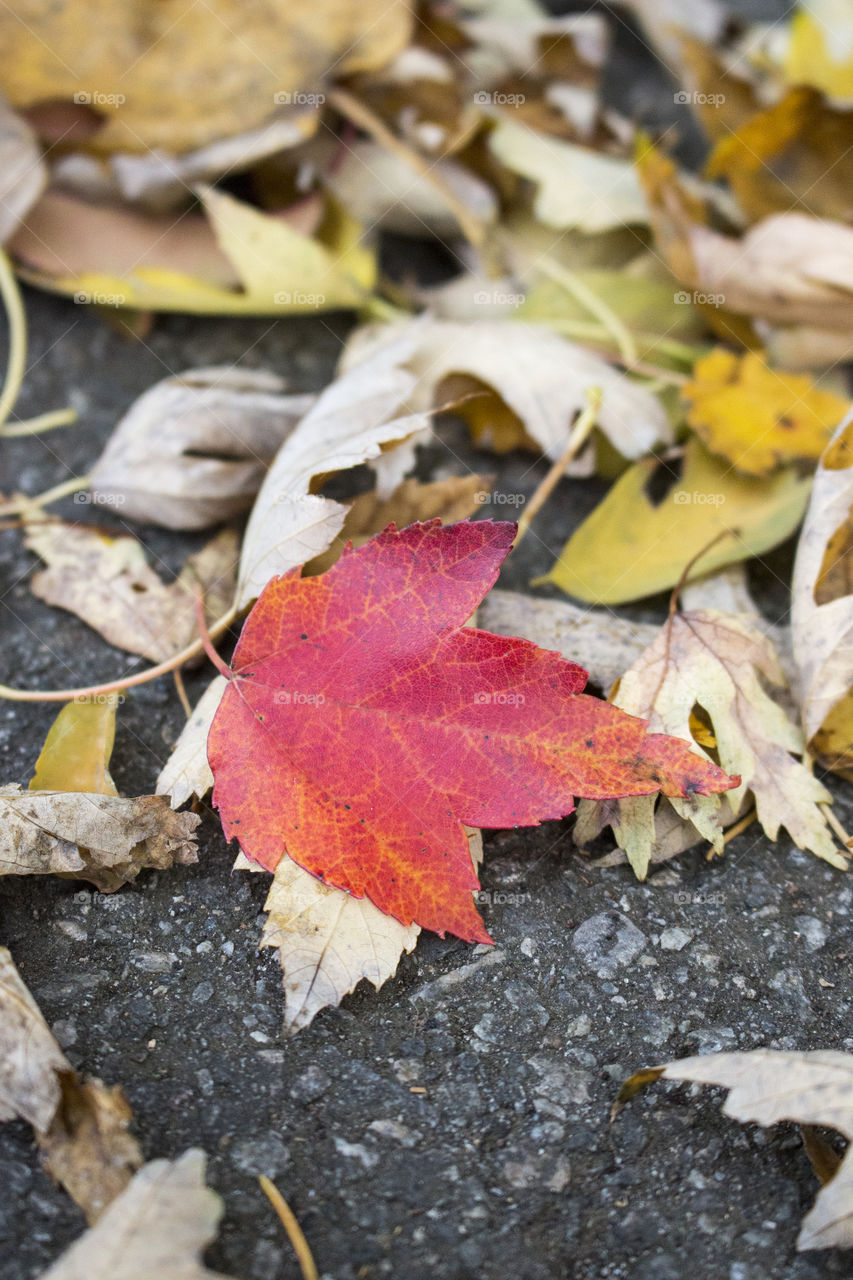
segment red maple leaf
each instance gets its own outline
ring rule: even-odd
[[[678,796],[719,792],[739,783],[676,738],[645,734],[646,722],[581,692],[588,678],[582,668],[523,639],[502,637],[464,625],[495,580],[515,536],[515,524],[483,521],[444,526],[434,521],[398,530],[392,525],[357,550],[349,549],[325,575],[302,578],[298,569],[269,582],[247,620],[235,652],[231,677],[211,727],[207,750],[215,781],[214,796],[227,838],[237,838],[245,855],[272,871],[285,853],[319,879],[370,900],[400,921],[478,941],[491,942],[471,898],[477,884],[463,827],[526,827],[571,813],[575,797],[605,798],[655,793]]]

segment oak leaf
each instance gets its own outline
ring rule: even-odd
[[[323,880],[372,902],[402,922],[490,942],[470,896],[477,886],[462,825],[495,827],[531,825],[572,812],[575,796],[711,793],[737,784],[717,767],[696,757],[684,741],[644,734],[645,724],[581,692],[587,678],[582,669],[529,643],[463,627],[511,549],[515,525],[484,521],[450,526],[414,525],[400,533],[392,526],[359,549],[348,552],[325,575],[306,579],[290,573],[269,582],[243,628],[225,693],[211,727],[207,751],[215,781],[214,796],[227,838],[237,837],[246,856],[273,870],[285,854]]]

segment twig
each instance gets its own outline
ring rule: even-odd
[[[588,404],[576,421],[563,454],[553,464],[537,488],[519,521],[514,544],[516,548],[527,532],[536,516],[565,472],[566,468],[585,443],[595,423],[601,405],[602,393],[600,388],[595,387],[587,390]]]
[[[0,429],[6,421],[19,395],[25,373],[26,361],[27,333],[26,318],[20,291],[9,259],[6,253],[0,248],[0,294],[6,310],[9,329],[9,351],[5,378],[0,398]]]
[[[756,819],[758,811],[754,808],[741,819],[726,830],[723,839],[724,846],[750,826]]]
[[[319,1274],[308,1244],[294,1214],[272,1181],[264,1175],[259,1175],[259,1184],[271,1203],[284,1228],[298,1261],[304,1280],[319,1280]]]
[[[30,419],[17,422],[3,427],[1,435],[5,438],[20,437],[33,435],[76,422],[78,416],[75,410],[70,408],[47,412]]]
[[[181,670],[177,667],[173,672],[173,678],[176,690],[187,720],[191,719],[192,709],[187,694]]]
[[[463,233],[472,245],[479,247],[485,239],[485,228],[481,221],[475,217],[439,173],[435,172],[434,163],[427,160],[393,133],[384,122],[366,104],[344,89],[336,88],[329,91],[327,95],[329,103],[343,116],[357,127],[370,135],[433,188],[454,215]]]
[[[69,479],[40,494],[31,497],[24,495],[0,504],[0,516],[8,516],[17,515],[27,510],[29,506],[34,505],[42,507],[80,490],[88,486],[89,476],[70,478]]]

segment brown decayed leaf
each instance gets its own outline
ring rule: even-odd
[[[175,863],[188,864],[196,861],[196,842],[194,832],[200,821],[198,814],[173,812],[164,796],[121,797],[112,795],[34,791],[23,792],[15,785],[0,787],[0,876],[55,874],[71,879],[86,879],[107,893],[136,878],[142,868],[166,869]]]
[[[748,1052],[711,1054],[675,1061],[662,1066],[638,1071],[623,1084],[614,1111],[653,1081],[663,1079],[722,1086],[730,1090],[723,1113],[745,1123],[754,1122],[768,1127],[786,1119],[802,1124],[824,1126],[835,1129],[849,1140],[853,1138],[853,1055],[827,1050],[800,1052],[759,1049]],[[818,1193],[815,1203],[803,1222],[797,1242],[798,1250],[853,1247],[853,1159],[848,1151],[837,1171]]]
[[[47,568],[34,574],[29,586],[35,595],[47,603],[73,612],[112,644],[160,663],[189,644],[197,634],[195,610],[198,585],[203,588],[207,621],[220,617],[232,603],[239,542],[233,530],[223,530],[198,553],[188,559],[177,580],[166,585],[148,564],[141,543],[129,536],[112,537],[95,529],[46,518],[37,508],[25,515],[26,545],[46,562]]]
[[[97,1224],[78,1239],[42,1276],[39,1280],[228,1280],[224,1277],[207,1269],[199,1258],[215,1235],[223,1207],[219,1196],[205,1186],[205,1154],[193,1148],[175,1161],[158,1160],[147,1163],[105,1212]]]
[[[20,1117],[26,1120],[38,1131],[44,1132],[48,1129],[59,1105],[61,1093],[59,1079],[60,1073],[70,1073],[72,1069],[49,1029],[39,1009],[19,974],[8,950],[0,946],[0,1123]]]
[[[268,372],[221,367],[196,369],[162,380],[140,396],[119,422],[90,474],[90,486],[95,503],[121,508],[122,516],[175,529],[199,529],[228,519],[249,507],[277,450],[316,398],[311,395],[286,395],[281,379]]]

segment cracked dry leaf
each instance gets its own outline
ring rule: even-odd
[[[5,947],[0,949],[0,1122],[21,1117],[33,1126],[46,1171],[67,1190],[92,1224],[128,1183],[143,1159],[136,1140],[126,1131],[133,1116],[120,1087],[107,1087],[96,1079],[80,1080],[63,1054]]]
[[[784,686],[784,676],[772,643],[748,617],[715,610],[694,610],[674,615],[660,630],[652,645],[621,679],[613,704],[648,721],[650,732],[670,734],[695,744],[690,719],[699,708],[713,734],[720,767],[742,778],[740,787],[727,794],[725,806],[717,796],[673,798],[661,806],[693,826],[691,845],[704,838],[722,853],[723,823],[728,815],[736,816],[748,792],[752,793],[759,821],[770,840],[776,840],[783,825],[796,845],[815,854],[841,870],[848,864],[837,848],[820,805],[831,804],[831,795],[797,758],[806,751],[802,732],[763,686]],[[581,845],[609,824],[639,879],[645,878],[650,862],[681,851],[668,813],[659,837],[654,796],[626,801],[580,803],[574,839]],[[692,833],[682,829],[685,840]]]
[[[81,1236],[38,1280],[229,1280],[207,1269],[200,1260],[203,1251],[215,1237],[222,1210],[222,1199],[205,1185],[206,1156],[201,1150],[190,1149],[175,1161],[159,1160],[149,1162],[137,1173],[128,1187],[115,1199],[95,1226]]]
[[[317,398],[313,395],[286,394],[284,381],[270,372],[224,366],[195,369],[164,379],[141,395],[117,424],[105,448],[90,474],[90,488],[94,503],[121,509],[123,517],[174,529],[199,529],[227,520],[249,507],[277,450]]]
[[[781,465],[795,461],[817,461],[849,404],[848,400],[816,386],[810,378],[781,370],[771,370],[757,353],[749,352],[740,355],[719,346],[697,362],[681,396],[688,402],[687,422],[712,453],[723,456],[740,471],[752,475],[765,475]]]
[[[383,499],[375,489],[357,497],[350,506],[342,529],[328,549],[305,566],[308,574],[324,573],[341,555],[348,541],[355,547],[361,546],[371,537],[393,523],[399,528],[438,517],[444,525],[467,519],[487,501],[492,482],[489,478],[476,474],[465,476],[452,476],[428,483],[422,483],[414,479],[404,480],[387,499]]]
[[[658,398],[611,367],[606,361],[543,326],[506,319],[464,323],[423,319],[392,326],[367,326],[355,332],[344,355],[344,369],[371,352],[381,351],[392,337],[412,342],[411,354],[400,361],[417,376],[409,398],[410,408],[426,411],[472,392],[480,393],[453,411],[466,419],[477,442],[490,443],[498,453],[521,446],[539,448],[554,461],[564,452],[574,418],[587,404],[587,391],[594,386],[603,390],[597,425],[619,453],[628,458],[641,457],[657,443],[672,440],[672,428]]]
[[[409,3],[388,5],[380,0],[317,0],[309,5],[295,5],[285,0],[212,0],[199,7],[184,0],[138,0],[131,6],[92,0],[82,22],[79,7],[67,0],[26,0],[0,13],[0,40],[5,54],[0,82],[15,107],[62,100],[79,102],[81,93],[100,117],[100,129],[88,143],[93,151],[143,153],[156,149],[177,152],[205,145],[255,127],[276,114],[276,94],[290,97],[300,90],[320,90],[331,67],[336,75],[377,68],[403,48],[411,27]]]
[[[760,1049],[744,1052],[722,1053],[692,1057],[637,1071],[622,1085],[613,1113],[648,1085],[661,1079],[720,1086],[730,1091],[723,1108],[724,1114],[743,1123],[756,1123],[768,1127],[785,1120],[808,1126],[825,1126],[836,1130],[849,1140],[853,1139],[853,1055],[830,1050],[786,1051]],[[853,1159],[849,1148],[833,1176],[825,1180],[809,1213],[805,1216],[797,1241],[797,1250],[853,1247]]]
[[[148,564],[142,545],[130,536],[113,537],[92,527],[73,525],[47,517],[36,507],[23,514],[26,546],[46,562],[47,568],[34,574],[29,584],[33,594],[50,605],[70,610],[113,645],[160,663],[196,639],[197,629],[195,617],[197,587],[200,582],[204,593],[206,618],[210,623],[224,613],[232,602],[239,543],[235,532],[225,528],[199,552],[189,558],[175,581],[166,584]]]
[[[268,914],[259,946],[278,948],[285,995],[285,1029],[294,1034],[308,1025],[322,1008],[336,1005],[365,978],[377,989],[395,973],[402,954],[412,952],[421,930],[415,923],[407,926],[379,910],[368,898],[358,899],[341,889],[325,884],[285,856],[277,866],[264,909]],[[477,829],[465,828],[475,870],[482,862],[482,833]],[[262,870],[240,854],[234,869]]]
[[[687,441],[680,477],[676,468],[653,457],[642,459],[622,474],[603,499],[569,539],[545,581],[551,582],[572,596],[591,603],[618,604],[648,596],[676,585],[687,561],[705,551],[687,580],[765,552],[788,537],[796,529],[808,499],[812,480],[790,467],[766,478],[741,475],[707,452],[696,438]],[[670,485],[662,497],[656,483],[662,476]],[[713,547],[707,546],[716,533],[726,533]]]
[[[848,414],[834,435],[817,468],[813,492],[797,548],[792,587],[792,637],[804,731],[809,747],[830,768],[853,780],[853,552],[853,415]]]
[[[175,863],[188,864],[197,861],[195,832],[201,817],[191,813],[174,814],[165,797],[156,795],[127,798],[110,795],[40,791],[22,792],[17,785],[0,786],[0,876],[56,874],[65,878],[88,880],[104,892],[111,892],[135,878],[143,868],[167,869]]]

